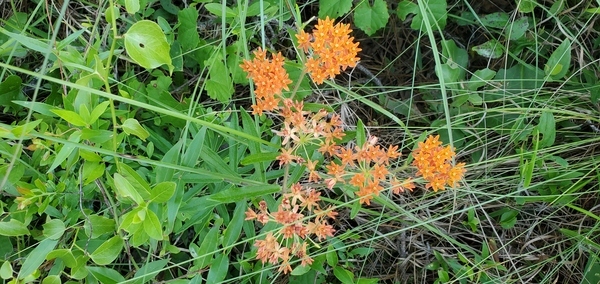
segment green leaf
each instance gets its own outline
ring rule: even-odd
[[[87,159],[84,163],[83,168],[84,185],[86,185],[94,181],[99,178],[104,174],[105,170],[106,167],[104,162],[97,162],[87,161]]]
[[[168,263],[168,259],[163,259],[161,260],[153,261],[147,263],[143,266],[135,273],[134,278],[138,278],[132,282],[141,284],[146,283],[155,279],[155,276],[159,274],[164,268]]]
[[[125,0],[125,6],[127,13],[132,14],[133,14],[137,13],[140,9],[140,1],[138,0]]]
[[[44,239],[31,251],[23,263],[19,272],[17,278],[21,280],[35,272],[42,264],[46,260],[46,256],[54,249],[58,242],[58,240]]]
[[[422,3],[426,13],[428,25],[429,25],[434,29],[439,29],[440,31],[444,29],[446,25],[448,12],[447,11],[447,5],[446,0],[423,0],[418,3]],[[424,18],[420,8],[411,22],[411,28],[414,30],[419,30],[425,32],[426,28]]]
[[[515,1],[518,6],[518,11],[522,13],[529,13],[533,11],[536,5],[536,4],[534,0],[515,0]]]
[[[124,241],[121,237],[117,235],[106,241],[99,246],[90,256],[90,257],[96,264],[101,265],[107,265],[111,263],[118,257],[122,250],[124,245]]]
[[[260,152],[262,153],[258,153],[245,156],[240,162],[243,165],[250,165],[255,163],[270,162],[274,161],[280,153],[276,152],[264,152],[266,153]]]
[[[161,28],[154,22],[147,20],[142,20],[133,24],[123,36],[126,51],[132,59],[134,61],[141,66],[148,69],[153,69],[165,64],[169,67],[170,72],[174,69],[170,55],[170,48],[165,35]]]
[[[6,107],[14,105],[12,101],[21,99],[20,94],[21,92],[22,80],[19,76],[15,75],[9,75],[4,81],[0,83],[0,106]]]
[[[226,68],[224,62],[221,60],[212,60],[213,62],[208,61],[204,64],[210,65],[210,69],[209,73],[210,77],[209,81],[206,82],[206,89],[208,94],[210,98],[218,100],[220,102],[224,103],[228,102],[231,98],[234,91],[233,87],[233,83],[229,73]]]
[[[509,23],[510,19],[510,17],[507,13],[503,12],[497,12],[495,13],[489,14],[479,18],[481,23],[484,27],[492,28],[501,29],[505,28]]]
[[[397,9],[397,15],[402,21],[406,20],[407,16],[410,14],[415,14],[420,13],[420,11],[418,5],[411,1],[406,0],[399,3]]]
[[[219,244],[219,230],[222,223],[223,219],[216,219],[212,227],[203,239],[201,244],[198,249],[194,250],[194,253],[197,257],[195,264],[195,268],[201,269],[207,266],[211,263],[212,255],[214,255],[216,251]]]
[[[67,159],[76,148],[77,147],[72,144],[64,144],[56,156],[52,164],[48,170],[47,172],[51,172],[55,169],[63,162]],[[77,131],[75,132],[74,132],[70,135],[68,140],[71,142],[78,143],[80,140],[81,136],[81,132]]]
[[[146,210],[146,217],[143,222],[143,227],[145,232],[152,238],[158,240],[163,240],[163,232],[161,223],[158,218],[156,214],[151,210]]]
[[[223,203],[231,203],[236,202],[250,198],[250,199],[256,197],[277,192],[281,190],[280,186],[276,184],[267,184],[265,185],[257,186],[233,187],[208,196],[208,200],[217,201]]]
[[[210,267],[210,269],[205,283],[222,283],[227,276],[229,265],[229,255],[222,253],[216,254],[216,256]]]
[[[132,199],[132,200],[138,204],[140,204],[144,201],[143,199],[133,186],[129,183],[130,182],[118,173],[114,173],[114,182],[115,188],[118,194],[123,197],[127,197]]]
[[[10,261],[4,261],[1,267],[0,268],[0,278],[7,280],[13,277],[13,270]]]
[[[468,90],[475,91],[479,88],[485,86],[489,84],[489,80],[493,79],[497,72],[488,68],[485,68],[475,71],[471,77],[467,86]]]
[[[362,121],[362,120],[359,119],[356,126],[356,143],[358,147],[362,147],[367,141],[366,132],[365,127]]]
[[[544,70],[545,74],[554,80],[558,80],[564,77],[568,72],[571,60],[571,42],[569,39],[565,39],[551,55],[546,64]]]
[[[238,201],[236,205],[232,218],[223,235],[224,240],[223,241],[223,246],[228,247],[235,243],[239,239],[240,235],[245,219],[245,212],[247,208],[247,204],[246,201]]]
[[[370,1],[361,1],[359,5],[355,8],[354,15],[354,22],[357,27],[364,31],[367,35],[371,36],[378,30],[386,26],[389,18],[389,15],[386,2],[383,0],[373,0],[373,6],[370,5]]]
[[[523,37],[529,27],[529,22],[528,17],[523,17],[515,21],[510,25],[510,29],[506,29],[507,33],[508,33],[507,37],[511,40],[517,40]]]
[[[37,127],[42,121],[41,119],[33,121],[14,127],[11,131],[11,133],[18,137],[27,135]]]
[[[109,104],[109,101],[105,101],[97,105],[91,113],[90,116],[89,124],[93,124],[106,110]]]
[[[516,223],[518,214],[520,212],[517,210],[507,210],[509,211],[505,212],[501,215],[501,219],[500,221],[501,227],[505,229],[509,229],[513,228]]]
[[[117,271],[113,269],[105,267],[100,267],[86,266],[87,269],[92,275],[95,278],[101,283],[106,284],[121,283],[126,281],[126,279]]]
[[[345,284],[354,284],[354,276],[352,272],[343,268],[337,265],[334,269],[334,273],[335,277],[342,283]]]
[[[161,203],[167,202],[173,195],[175,191],[176,187],[176,183],[172,182],[162,182],[158,184],[151,190],[150,195],[150,202]]]
[[[46,260],[51,260],[57,258],[61,259],[67,267],[72,268],[76,266],[77,262],[71,250],[69,249],[56,249],[52,251],[46,256]]]
[[[212,14],[219,17],[223,16],[223,5],[219,3],[209,3],[203,6]],[[225,7],[225,13],[224,13],[226,18],[232,18],[237,16],[237,13],[232,9],[226,6]]]
[[[44,284],[62,284],[60,276],[56,275],[48,275],[43,279],[41,283]]]
[[[43,234],[46,238],[56,240],[60,238],[64,233],[66,229],[65,225],[64,225],[63,221],[62,221],[58,219],[52,219],[44,224],[43,227]]]
[[[556,122],[552,112],[545,108],[540,117],[539,123],[536,127],[539,132],[543,135],[542,139],[540,141],[540,147],[548,147],[553,145],[556,137]]]
[[[144,141],[150,136],[149,132],[142,126],[140,124],[137,120],[133,118],[129,118],[123,122],[122,127],[124,132],[129,135],[133,134]]]
[[[97,215],[90,215],[84,224],[84,228],[86,233],[89,237],[91,233],[91,239],[99,238],[98,237],[104,234],[111,233],[115,233],[115,221],[112,219]]]
[[[177,30],[178,34],[177,40],[181,45],[182,50],[186,52],[196,48],[200,42],[199,34],[197,30],[198,15],[198,11],[196,7],[190,7],[183,9],[178,12],[178,20],[179,26]]]
[[[43,54],[51,54],[51,59],[53,62],[56,58],[56,56],[50,53],[50,49],[48,43],[43,42],[37,39],[32,38],[22,34],[13,33],[6,30],[0,27],[0,32],[5,34],[11,39],[15,40],[27,48],[31,50],[39,52]]]
[[[76,112],[68,110],[60,109],[52,109],[51,111],[69,123],[78,126],[82,127],[87,125],[86,121],[78,114]]]
[[[19,221],[15,219],[11,219],[10,221],[6,222],[0,222],[0,235],[7,236],[12,236],[12,237],[16,236],[29,235],[29,231],[25,225]]]
[[[318,17],[321,19],[325,19],[327,16],[334,19],[339,17],[351,11],[352,5],[352,0],[319,0],[319,8]]]
[[[338,262],[338,256],[337,252],[333,246],[334,245],[329,245],[327,249],[326,258],[326,260],[328,265],[333,267],[337,266]]]
[[[476,52],[480,55],[487,58],[496,59],[501,57],[504,53],[504,48],[501,43],[497,40],[496,39],[492,39],[482,44],[475,46],[472,47],[472,50]]]

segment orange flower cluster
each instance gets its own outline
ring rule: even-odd
[[[284,99],[283,105],[280,110],[280,114],[284,117],[283,128],[279,131],[274,131],[274,133],[282,138],[282,153],[277,157],[280,165],[285,165],[294,162],[305,165],[309,170],[309,181],[318,182],[320,178],[317,173],[316,166],[317,162],[312,160],[306,154],[306,146],[319,145],[321,151],[333,153],[340,147],[335,144],[345,135],[342,129],[342,122],[338,115],[333,114],[327,122],[328,111],[322,110],[315,113],[302,110],[304,107],[303,101],[294,101],[290,99]]]
[[[288,85],[292,82],[283,66],[284,62],[284,58],[280,53],[273,55],[271,61],[267,57],[267,53],[260,48],[254,52],[255,59],[251,60],[246,60],[240,65],[243,70],[248,73],[248,78],[252,79],[256,87],[255,93],[257,98],[256,104],[252,106],[253,110],[253,114],[261,115],[263,111],[270,111],[276,109],[280,101],[279,94],[280,96],[283,90],[289,90]]]
[[[358,188],[357,194],[360,198],[359,202],[369,205],[374,196],[378,196],[379,192],[384,189],[383,184],[390,184],[394,193],[399,193],[407,189],[411,190],[415,187],[411,179],[408,179],[403,182],[399,182],[394,175],[389,172],[388,168],[390,161],[399,157],[400,153],[397,152],[398,146],[390,146],[387,150],[377,145],[377,137],[370,137],[368,141],[360,147],[356,146],[354,149],[346,148],[341,148],[334,155],[340,159],[340,163],[331,162],[327,167],[327,174],[332,177],[325,181],[329,189],[333,188],[337,182],[345,183],[346,178],[349,176],[349,184]]]
[[[455,187],[466,171],[464,168],[465,163],[459,163],[455,166],[451,166],[451,161],[455,155],[453,149],[449,146],[443,147],[438,135],[434,136],[429,136],[425,142],[419,142],[418,148],[413,151],[413,156],[414,158],[413,165],[418,169],[417,176],[422,176],[427,181],[426,188],[431,188],[436,192],[439,190],[444,190],[446,185],[451,187]]]
[[[319,19],[312,34],[301,31],[296,35],[299,46],[304,52],[308,54],[312,51],[312,55],[307,60],[305,64],[307,72],[309,73],[316,84],[321,84],[325,80],[329,78],[333,78],[349,67],[354,67],[359,60],[357,55],[360,50],[357,43],[353,42],[354,38],[349,36],[351,31],[349,25],[339,23],[335,25],[333,20],[328,17],[324,20]]]
[[[250,208],[246,211],[246,220],[256,220],[264,225],[269,222],[273,222],[282,225],[275,233],[269,232],[264,240],[256,240],[254,245],[258,248],[256,258],[265,263],[277,264],[281,262],[279,270],[285,274],[292,271],[290,260],[294,256],[301,260],[301,265],[306,266],[312,264],[313,260],[307,253],[307,241],[305,240],[308,236],[313,235],[317,237],[319,241],[327,237],[331,237],[335,231],[332,226],[328,224],[325,218],[335,218],[337,214],[329,208],[326,210],[321,210],[319,205],[321,193],[312,188],[304,188],[298,183],[291,186],[291,193],[283,194],[283,199],[276,212],[268,212],[266,201],[259,202],[259,211],[258,213]],[[304,216],[301,212],[305,212],[315,216],[312,220],[305,224],[303,221]]]

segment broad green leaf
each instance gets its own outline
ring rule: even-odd
[[[517,40],[523,37],[529,27],[529,21],[528,17],[522,17],[510,24],[510,29],[506,29],[506,30],[508,34],[508,38],[511,40]]]
[[[548,147],[553,145],[556,137],[556,122],[554,117],[551,111],[546,108],[542,113],[540,117],[539,123],[536,127],[539,132],[543,135],[542,139],[540,141],[540,147]]]
[[[55,107],[51,105],[39,102],[19,101],[13,101],[14,104],[20,105],[24,107],[32,109],[35,112],[37,112],[44,115],[52,117],[56,117],[57,115],[50,110],[55,109]]]
[[[243,165],[248,165],[256,163],[269,162],[271,162],[275,160],[280,154],[279,152],[272,152],[264,153],[260,152],[262,153],[251,154],[244,157],[240,162]]]
[[[86,185],[94,181],[99,178],[104,174],[105,170],[106,167],[104,162],[97,162],[87,161],[87,159],[84,163],[83,168],[84,185]]]
[[[51,260],[57,258],[61,259],[67,267],[72,268],[76,266],[77,262],[71,250],[69,249],[56,249],[52,251],[46,256],[46,260]]]
[[[13,274],[14,272],[11,265],[10,261],[4,261],[1,267],[0,268],[0,278],[4,279],[2,280],[7,280],[13,277]]]
[[[58,242],[58,240],[45,239],[40,242],[37,245],[27,256],[18,274],[17,278],[21,280],[25,278],[35,272],[42,264],[46,260],[46,256],[54,249]]]
[[[333,246],[334,245],[329,245],[327,249],[326,258],[327,264],[332,267],[333,267],[337,266],[338,262],[338,257],[337,252]]]
[[[195,268],[200,269],[210,265],[212,257],[215,253],[219,244],[219,237],[220,227],[222,223],[223,219],[220,218],[215,220],[212,227],[203,239],[201,245],[193,252],[197,255],[197,259],[195,261]],[[189,249],[192,250],[192,248]]]
[[[402,21],[406,20],[407,16],[410,14],[415,14],[420,13],[418,5],[411,1],[406,0],[399,3],[398,4],[397,11],[397,15]]]
[[[500,224],[502,228],[507,229],[509,229],[513,228],[517,221],[517,217],[519,212],[518,210],[510,210],[508,211],[503,213],[501,216]]]
[[[48,170],[47,172],[50,173],[66,160],[76,148],[77,147],[72,144],[64,144],[56,156],[52,164]],[[70,135],[68,140],[71,142],[78,143],[80,140],[81,136],[81,132],[77,131],[75,132],[74,132]]]
[[[167,202],[173,195],[175,191],[176,187],[176,183],[172,182],[162,182],[158,184],[151,190],[150,195],[150,202],[161,203]]]
[[[277,192],[281,190],[280,186],[276,184],[268,184],[261,186],[247,186],[239,188],[240,187],[233,187],[208,196],[208,200],[217,201],[223,203],[231,203],[236,202],[250,198],[250,199],[256,197]]]
[[[14,127],[11,131],[11,133],[18,137],[22,136],[27,135],[37,127],[42,121],[40,118],[39,120],[31,121],[27,123]]]
[[[159,260],[150,262],[145,264],[135,273],[134,278],[138,278],[131,283],[140,284],[146,283],[149,281],[155,280],[155,276],[161,272],[165,267],[168,263],[168,259]],[[213,282],[216,283],[218,282]]]
[[[63,221],[62,221],[58,219],[53,219],[48,222],[46,222],[43,226],[43,234],[46,238],[50,239],[57,240],[63,235],[66,229],[65,225],[64,225]]]
[[[245,213],[247,206],[247,201],[238,201],[236,205],[233,215],[229,224],[226,228],[224,234],[223,246],[227,248],[233,244],[239,239],[240,235],[245,219]]]
[[[43,279],[41,283],[44,284],[62,284],[60,276],[56,275],[48,275]]]
[[[87,125],[86,121],[78,114],[76,112],[68,110],[60,109],[52,109],[51,111],[69,123],[78,126],[82,127]]]
[[[362,147],[367,141],[366,132],[365,127],[362,121],[363,120],[358,120],[356,127],[356,142],[358,147]]]
[[[145,232],[152,238],[158,240],[163,240],[163,232],[161,223],[158,218],[156,214],[151,210],[146,210],[146,217],[143,222],[143,227]]]
[[[140,1],[138,0],[125,0],[125,6],[127,13],[132,14],[133,14],[137,13],[140,9]]]
[[[86,233],[89,237],[91,233],[91,239],[99,238],[98,237],[104,234],[111,233],[115,233],[115,221],[112,219],[97,215],[90,215],[84,224],[84,228]]]
[[[433,30],[442,30],[445,28],[447,20],[447,5],[446,0],[423,0],[418,3],[422,3],[424,8],[426,12],[427,20],[428,24],[432,27]],[[410,27],[414,30],[426,31],[426,28],[424,20],[425,18],[422,13],[420,7],[418,11],[413,19]]]
[[[227,18],[232,18],[237,16],[237,13],[232,9],[227,6],[225,6],[225,11],[223,11],[223,5],[219,3],[209,3],[204,5],[205,8],[212,14],[216,16],[220,17],[224,15]]]
[[[374,0],[372,6],[370,5],[370,1],[361,1],[359,5],[355,8],[354,13],[354,22],[357,27],[364,31],[367,35],[371,36],[378,30],[386,26],[389,16],[387,5],[384,0]]]
[[[351,11],[352,5],[352,0],[319,0],[319,8],[318,17],[321,19],[325,19],[327,16],[334,19],[339,17]]]
[[[209,74],[210,78],[206,83],[206,90],[210,98],[218,100],[220,102],[224,103],[228,102],[231,98],[234,91],[233,87],[233,83],[229,73],[226,69],[224,62],[221,60],[218,59],[214,60],[210,60],[205,63],[210,66]]]
[[[341,283],[346,284],[354,284],[354,274],[350,271],[343,268],[339,266],[336,266],[333,271],[335,276]]]
[[[562,79],[568,72],[571,61],[571,42],[569,39],[565,39],[551,55],[546,64],[544,70],[545,74],[555,80]]]
[[[96,106],[90,115],[90,119],[89,124],[93,124],[106,110],[109,104],[109,101],[104,101]]]
[[[133,118],[129,118],[123,122],[122,127],[124,132],[129,135],[133,135],[132,134],[136,136],[144,141],[148,138],[150,134],[149,133],[137,120]]]
[[[0,83],[0,107],[8,107],[14,103],[11,101],[23,99],[19,96],[21,92],[22,80],[19,76],[15,75],[9,75],[4,81]]]
[[[87,266],[87,269],[92,275],[95,278],[101,283],[105,284],[122,283],[126,281],[126,279],[117,271],[113,269],[105,267],[101,267]]]
[[[196,7],[189,7],[184,9],[183,9],[178,12],[178,22],[179,22],[177,42],[179,42],[183,51],[187,52],[191,50],[196,48],[200,42],[199,34],[197,30],[198,15],[198,11]]]
[[[305,274],[311,270],[312,269],[311,266],[307,265],[306,266],[298,265],[290,272],[290,275],[296,276],[300,276]]]
[[[534,0],[515,0],[515,1],[518,6],[518,11],[522,13],[529,13],[533,11],[536,5],[536,4]]]
[[[12,236],[12,237],[16,236],[29,235],[29,231],[25,225],[19,221],[15,219],[11,219],[10,221],[6,222],[0,222],[0,235],[7,236]]]
[[[96,264],[101,265],[107,265],[111,263],[118,257],[122,250],[124,245],[124,241],[121,237],[117,235],[106,241],[99,246],[90,256],[90,257]]]
[[[495,13],[489,14],[479,18],[481,23],[484,27],[500,29],[502,29],[509,25],[510,17],[507,13],[503,12],[497,12]]]
[[[50,49],[48,43],[43,42],[37,39],[21,34],[13,33],[6,30],[0,27],[0,33],[4,33],[6,35],[11,39],[15,40],[27,48],[31,50],[39,52],[43,54],[50,54],[53,61],[56,59],[56,55],[51,54]]]
[[[119,165],[120,172],[130,183],[136,190],[144,200],[148,200],[150,197],[150,186],[146,180],[136,171],[129,166],[123,163]]]
[[[487,58],[496,59],[501,57],[504,53],[504,48],[501,43],[497,40],[496,39],[492,39],[482,44],[475,46],[472,47],[472,50],[476,52],[480,55]]]
[[[222,283],[227,276],[229,265],[229,255],[222,253],[218,253],[210,267],[206,282],[207,283]]]
[[[493,79],[497,72],[488,68],[485,68],[475,71],[471,77],[467,86],[468,90],[475,91],[479,88],[487,85],[490,83],[489,80]]]
[[[120,196],[125,197],[131,198],[132,200],[138,204],[140,204],[144,201],[143,199],[133,186],[129,183],[130,182],[118,173],[114,173],[114,182],[115,188],[117,192]]]
[[[170,72],[174,69],[170,55],[170,48],[165,35],[161,28],[154,22],[147,20],[142,20],[133,24],[125,34],[123,35],[125,48],[131,59],[141,66],[148,69],[153,69],[165,64],[169,67]]]

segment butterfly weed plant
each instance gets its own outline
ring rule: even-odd
[[[313,262],[310,249],[315,244],[335,235],[335,230],[330,221],[337,217],[336,207],[321,199],[323,191],[332,191],[336,188],[343,187],[342,191],[350,196],[357,196],[359,204],[370,205],[372,200],[384,190],[389,190],[396,194],[417,188],[415,184],[425,180],[424,188],[436,191],[458,186],[465,172],[464,163],[453,164],[455,153],[450,146],[443,147],[438,136],[430,136],[413,151],[413,165],[416,170],[416,180],[408,176],[398,177],[392,165],[401,155],[398,150],[398,146],[390,145],[386,148],[380,145],[377,137],[369,136],[363,144],[352,146],[348,142],[342,143],[344,136],[343,123],[338,114],[324,109],[314,112],[306,109],[302,100],[296,99],[294,91],[287,97],[283,96],[282,90],[287,90],[292,82],[283,67],[284,59],[280,53],[268,56],[266,51],[258,47],[252,60],[245,60],[241,66],[255,85],[256,104],[252,105],[254,115],[268,114],[282,119],[281,129],[272,131],[281,138],[281,150],[276,159],[279,166],[286,170],[281,185],[282,189],[276,210],[269,211],[266,201],[261,200],[257,209],[249,208],[246,212],[246,220],[253,220],[264,226],[270,223],[278,224],[275,229],[268,230],[264,239],[257,239],[254,244],[257,250],[256,259],[279,267],[279,271],[285,274],[293,271],[291,264],[292,258],[297,258],[302,266],[310,266]],[[299,51],[304,52],[302,75],[308,74],[316,86],[334,77],[347,69],[355,67],[359,60],[358,54],[361,50],[350,35],[351,31],[348,24],[336,23],[328,18],[319,19],[311,34],[300,30],[296,35]],[[302,167],[307,172],[301,181],[288,185],[288,174],[291,167]]]

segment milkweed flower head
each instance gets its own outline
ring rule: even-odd
[[[271,111],[277,108],[281,99],[280,98],[283,90],[289,90],[288,85],[292,82],[289,78],[289,75],[283,67],[284,63],[284,58],[281,53],[273,54],[271,59],[267,59],[267,52],[259,48],[253,52],[255,58],[251,60],[244,60],[240,67],[248,74],[248,78],[252,79],[255,85],[256,104],[252,106],[253,110],[253,114],[261,115],[263,111]]]
[[[361,50],[354,41],[354,38],[349,36],[351,30],[349,24],[345,24],[339,23],[334,25],[334,21],[328,17],[325,20],[319,19],[312,34],[301,31],[296,35],[298,42],[299,48],[309,55],[305,63],[306,70],[316,84],[321,84],[327,79],[333,78],[349,67],[355,67],[359,59],[356,54]]]
[[[454,166],[451,163],[455,155],[454,150],[449,146],[443,147],[438,135],[434,136],[429,135],[425,142],[419,142],[417,147],[413,152],[413,165],[418,169],[416,176],[421,176],[427,181],[426,188],[431,188],[435,191],[444,190],[446,185],[454,188],[463,177],[465,172],[464,163],[459,163]]]
[[[272,222],[280,226],[274,231],[268,232],[264,240],[256,240],[254,246],[258,249],[256,258],[264,263],[279,264],[279,270],[285,274],[292,271],[290,261],[295,257],[301,261],[301,266],[306,266],[312,264],[313,260],[309,255],[307,238],[314,237],[319,241],[333,236],[335,229],[328,223],[327,219],[335,219],[337,213],[330,207],[322,211],[320,206],[321,200],[319,191],[309,187],[304,187],[298,182],[290,188],[291,192],[284,194],[277,210],[273,212],[269,212],[265,201],[261,201],[257,212],[250,208],[246,211],[246,220],[255,220],[265,225]]]

